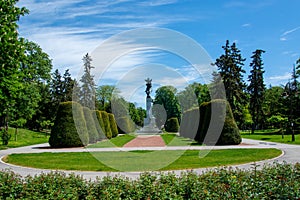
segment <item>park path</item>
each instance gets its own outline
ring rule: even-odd
[[[129,142],[122,147],[128,148],[126,147],[164,147],[166,146],[165,143],[160,135],[139,135],[134,139]]]
[[[13,153],[24,153],[61,152],[89,152],[120,151],[143,150],[186,150],[191,149],[200,150],[209,149],[207,150],[222,149],[262,148],[275,148],[279,149],[283,151],[282,155],[278,157],[273,159],[255,162],[258,166],[258,168],[262,167],[265,164],[273,164],[274,162],[283,163],[283,162],[290,163],[300,163],[300,145],[293,145],[270,142],[261,141],[257,140],[243,139],[243,145],[215,146],[161,146],[159,147],[155,146],[149,147],[145,146],[135,147],[111,148],[73,148],[51,149],[47,143],[23,147],[4,150],[0,151],[0,158]],[[73,173],[81,176],[88,180],[95,180],[97,176],[100,178],[108,176],[123,176],[127,177],[131,179],[135,179],[139,177],[142,172],[102,172],[80,171],[66,171],[60,170],[67,174]],[[49,173],[57,170],[39,169],[31,168],[12,165],[4,163],[1,158],[0,165],[0,170],[10,170],[14,172],[19,174],[24,177],[29,175],[34,176],[43,173]],[[253,169],[253,163],[249,163],[245,164],[232,166],[240,169]],[[200,174],[212,168],[201,168],[199,169],[193,169],[193,172]],[[179,175],[183,172],[190,170],[173,170],[172,173]],[[167,171],[161,173],[168,173]]]

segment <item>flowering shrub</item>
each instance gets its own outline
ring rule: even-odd
[[[81,177],[73,174],[69,175],[55,172],[48,174],[42,174],[38,176],[23,178],[16,174],[10,171],[4,171],[0,172],[0,198],[3,199],[158,199],[258,199],[300,199],[300,164],[275,164],[271,166],[265,166],[260,170],[254,165],[252,170],[245,171],[229,168],[225,168],[209,171],[200,175],[192,172],[182,173],[178,178],[174,173],[164,174],[165,173],[157,174],[143,173],[138,180],[132,180],[122,177],[106,177],[92,181],[87,181]]]

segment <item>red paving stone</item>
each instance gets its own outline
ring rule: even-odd
[[[157,135],[155,136],[138,136],[134,139],[129,142],[122,147],[164,147],[165,145],[165,143],[161,137],[162,136]]]

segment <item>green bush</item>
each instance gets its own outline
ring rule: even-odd
[[[52,128],[51,133],[49,140],[49,144],[53,147],[78,147],[87,145],[89,142],[88,130],[87,129],[82,107],[81,105],[75,102],[64,102],[60,103],[57,114],[56,119]]]
[[[85,119],[88,132],[89,138],[89,143],[96,143],[99,139],[99,135],[95,125],[95,122],[93,118],[91,110],[87,107],[83,107],[83,110]]]
[[[8,145],[10,138],[11,138],[11,134],[4,128],[1,130],[0,131],[2,142],[3,145]]]
[[[276,164],[263,166],[261,170],[256,169],[256,165],[250,170],[240,170],[228,168],[222,168],[208,171],[199,175],[192,172],[185,172],[178,176],[173,173],[145,173],[135,180],[116,176],[110,176],[98,178],[94,181],[86,181],[81,177],[73,174],[67,175],[64,173],[52,172],[48,174],[43,174],[32,177],[28,176],[24,178],[10,171],[4,171],[0,172],[0,191],[1,199],[183,199],[263,199],[267,200],[278,199],[299,199],[300,195],[300,164],[280,164]]]
[[[165,125],[165,130],[168,132],[178,132],[179,128],[179,123],[177,118],[175,117],[173,118],[168,119]]]
[[[180,131],[179,129],[180,136],[187,138],[194,139],[198,130],[200,115],[199,108],[193,108],[195,109],[191,109],[184,112],[182,118],[180,126]]]
[[[96,119],[98,123],[95,123],[98,125],[96,125],[98,132],[100,141],[101,140],[106,139],[104,125],[103,119],[102,119],[100,111],[94,111],[94,117],[96,122]]]
[[[118,130],[115,118],[113,114],[109,113],[108,112],[109,121],[111,129],[112,134],[112,138],[117,137],[118,135]]]
[[[240,144],[241,140],[241,136],[238,128],[235,121],[230,107],[228,102],[224,100],[218,99],[219,100],[214,100],[210,102],[205,102],[200,105],[200,117],[198,129],[195,140],[200,143],[210,144],[225,145],[231,145]],[[219,130],[218,124],[224,122],[223,129]],[[212,110],[215,112],[212,119]],[[222,132],[219,136],[220,131]],[[224,120],[225,117],[225,121]]]
[[[120,134],[124,134],[131,133],[135,131],[135,125],[132,120],[128,117],[121,117],[117,119],[117,123],[119,132]]]
[[[110,123],[108,113],[105,111],[100,111],[101,117],[103,121],[103,125],[102,128],[105,132],[105,136],[109,139],[113,138],[112,137],[112,132]]]

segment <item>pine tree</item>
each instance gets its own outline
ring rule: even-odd
[[[92,59],[91,58],[88,53],[83,57],[84,67],[84,73],[81,78],[80,81],[82,82],[80,94],[80,101],[83,106],[92,109],[94,109],[95,105],[95,84],[93,78],[93,77],[91,74],[91,69],[94,68],[91,64]]]
[[[217,65],[220,74],[225,88],[226,97],[232,109],[234,117],[239,126],[242,124],[243,114],[243,108],[245,107],[247,98],[246,94],[244,92],[246,85],[243,80],[243,75],[245,72],[243,69],[244,61],[247,59],[242,58],[240,51],[236,46],[235,42],[230,46],[228,39],[226,45],[221,47],[224,49],[224,54],[222,55],[216,60],[215,65]]]
[[[254,132],[255,128],[259,125],[259,121],[263,121],[263,110],[262,105],[264,101],[265,85],[263,76],[264,72],[263,68],[262,53],[266,53],[265,52],[264,50],[257,49],[254,53],[253,51],[252,62],[250,63],[250,67],[252,67],[251,73],[248,78],[249,78],[250,84],[247,88],[248,91],[250,95],[250,112],[252,116],[253,123],[252,128],[252,135]]]
[[[75,80],[73,80],[70,73],[69,74],[69,69],[67,69],[64,74],[63,77],[63,95],[62,102],[71,101],[72,101],[72,97],[73,89],[75,84]]]

